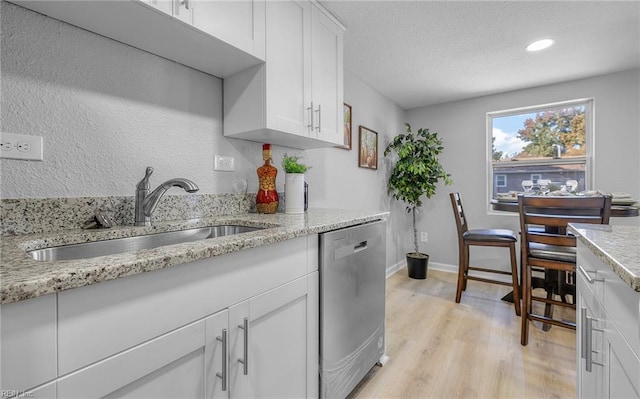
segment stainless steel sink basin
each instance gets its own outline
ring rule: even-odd
[[[139,236],[77,244],[39,249],[26,252],[36,261],[52,261],[90,258],[154,248],[169,245],[196,241],[206,239],[227,236],[260,230],[263,228],[234,225],[219,225],[213,226]]]

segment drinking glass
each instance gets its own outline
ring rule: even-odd
[[[569,192],[574,193],[576,190],[578,186],[578,184],[577,180],[567,180],[566,182],[566,186]]]
[[[238,210],[241,212],[243,209],[242,204],[245,197],[246,192],[247,194],[248,183],[247,179],[243,178],[238,178],[233,180],[232,187],[234,192],[238,197]]]
[[[539,179],[538,181],[538,185],[540,190],[542,193],[542,195],[547,195],[547,194],[550,190],[550,180],[544,179]]]
[[[525,194],[528,194],[532,192],[533,186],[533,181],[531,180],[523,180],[522,183],[522,187],[524,191]]]

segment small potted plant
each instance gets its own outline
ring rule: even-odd
[[[401,200],[407,204],[406,211],[412,214],[413,226],[414,252],[406,253],[408,274],[410,278],[425,279],[428,263],[429,255],[420,252],[418,246],[416,219],[416,212],[422,205],[422,197],[431,198],[436,192],[437,183],[442,180],[447,186],[451,184],[450,174],[446,173],[438,158],[444,149],[441,140],[436,132],[431,133],[428,129],[420,129],[416,132],[412,131],[410,124],[405,123],[406,133],[402,133],[396,136],[386,148],[383,155],[387,156],[392,153],[396,154],[398,158],[394,165],[388,181],[388,193],[392,195],[394,199]]]
[[[285,152],[282,162],[282,166],[285,171],[285,213],[292,214],[298,214],[303,213],[306,209],[305,187],[304,174],[310,167],[300,162],[303,156],[290,156]]]

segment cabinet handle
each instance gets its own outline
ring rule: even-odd
[[[317,112],[318,116],[317,115],[318,124],[316,128],[317,132],[320,132],[321,130],[321,106],[319,103],[318,108],[315,112]]]
[[[585,361],[586,359],[585,369],[588,373],[592,371],[593,358],[592,345],[592,323],[593,319],[589,316],[585,316],[585,344],[586,348],[585,352]]]
[[[313,131],[314,127],[314,119],[313,117],[314,113],[313,106],[313,102],[311,102],[311,106],[306,109],[309,111],[309,118],[310,124],[307,125],[307,128],[308,126],[310,132]]]
[[[249,318],[245,317],[242,325],[238,325],[238,328],[242,329],[244,334],[244,347],[243,358],[238,358],[237,361],[243,365],[243,374],[248,376],[248,319]]]
[[[221,372],[216,373],[216,376],[220,378],[222,382],[222,391],[227,391],[227,329],[222,329],[222,336],[216,337],[216,340],[222,343],[222,367]]]
[[[593,284],[595,282],[601,282],[605,280],[600,278],[601,279],[591,278],[592,277],[588,274],[591,273],[597,273],[597,271],[596,270],[592,271],[586,271],[582,266],[578,266],[578,268],[581,273],[585,278],[589,284]]]
[[[180,4],[184,6],[188,11],[189,8],[189,0],[180,0]]]
[[[581,333],[581,357],[582,359],[586,359],[586,331],[587,331],[586,327],[587,310],[585,307],[581,307],[580,317]]]
[[[594,318],[585,315],[585,339],[586,343],[585,356],[585,369],[588,373],[592,371],[592,365],[604,366],[605,364],[593,361],[593,353],[599,353],[598,351],[594,351],[592,348],[593,337],[592,337],[594,329],[596,331],[604,332],[604,329],[598,329],[593,327]]]

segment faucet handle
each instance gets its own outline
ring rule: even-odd
[[[144,189],[148,190],[150,186],[149,185],[149,181],[150,177],[153,172],[153,167],[147,167],[146,169],[144,178],[137,184],[137,189]]]

